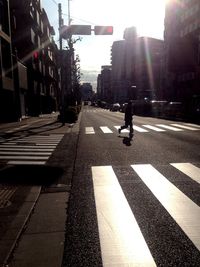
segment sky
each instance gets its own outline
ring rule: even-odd
[[[114,28],[114,32],[112,36],[95,36],[94,34],[87,36],[82,36],[82,41],[77,41],[74,46],[75,50],[75,54],[78,54],[80,58],[81,73],[83,73],[81,80],[83,82],[91,82],[96,81],[97,74],[100,73],[102,65],[110,65],[111,51],[112,43],[117,40],[122,40],[125,28],[133,26],[137,27],[137,32],[139,36],[146,36],[161,39],[163,39],[164,24],[165,0],[88,0],[69,0],[71,24],[86,25],[91,25],[92,29],[96,25],[112,25]],[[50,23],[54,28],[56,33],[55,37],[55,41],[58,42],[58,3],[61,3],[62,7],[62,15],[64,20],[64,24],[68,26],[68,0],[42,0],[42,5],[46,11],[49,18]],[[65,40],[63,46],[67,45]],[[75,40],[78,36],[74,36]]]

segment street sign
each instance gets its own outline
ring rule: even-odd
[[[73,25],[65,26],[66,25],[62,26],[61,30],[61,34],[62,38],[67,39],[72,35],[91,35],[91,25]]]

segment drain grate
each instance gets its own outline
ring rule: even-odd
[[[12,204],[10,200],[14,193],[16,192],[17,188],[18,187],[14,187],[10,188],[6,187],[4,188],[0,188],[0,209],[5,208],[11,205]]]

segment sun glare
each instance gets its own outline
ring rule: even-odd
[[[164,22],[164,12],[165,0],[134,0],[136,1],[132,0],[131,1],[127,1],[126,10],[124,10],[124,14],[123,19],[126,22],[130,23],[136,27],[139,35],[151,35],[155,33],[156,29],[163,26]],[[162,23],[163,20],[163,25]]]

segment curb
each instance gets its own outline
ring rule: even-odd
[[[5,245],[10,246],[9,250],[2,263],[2,267],[8,267],[7,263],[11,256],[14,250],[17,245],[18,241],[20,238],[32,213],[39,198],[41,190],[41,186],[33,186],[30,191],[30,192],[27,197],[20,209],[17,215],[11,224],[5,236],[3,241]],[[15,225],[20,225],[17,229]],[[11,237],[10,232],[12,232],[12,236]]]

